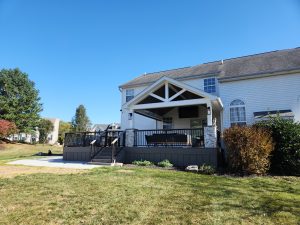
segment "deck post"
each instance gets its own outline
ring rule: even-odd
[[[135,133],[136,129],[126,129],[125,136],[125,146],[128,147],[134,147],[135,143]]]

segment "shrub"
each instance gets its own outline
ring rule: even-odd
[[[160,161],[162,162],[157,163],[157,166],[162,167],[173,167],[173,165],[170,161],[166,159],[167,160]]]
[[[200,166],[198,170],[198,173],[204,174],[211,175],[215,173],[215,168],[209,165],[204,164]]]
[[[272,137],[269,131],[265,129],[257,127],[244,127],[234,126],[224,131],[224,141],[226,146],[228,163],[229,168],[231,172],[236,172],[240,173],[244,175],[251,174],[257,174],[261,175],[266,173],[269,169],[270,163],[269,157],[271,152],[273,149]]]
[[[140,160],[138,161],[133,161],[132,164],[139,166],[149,166],[153,165],[153,163],[149,161],[145,160]]]
[[[4,138],[10,135],[18,132],[17,129],[16,125],[12,122],[6,120],[0,119],[0,137]]]
[[[261,122],[255,125],[257,126],[266,128],[270,130],[272,137],[274,141],[274,145],[275,147],[271,157],[271,165],[270,169],[272,173],[284,175],[295,175],[300,176],[300,124],[292,121],[283,119],[279,117],[274,118],[270,118],[270,120]]]

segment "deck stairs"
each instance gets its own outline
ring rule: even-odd
[[[96,165],[111,166],[122,166],[123,164],[124,163],[119,163],[114,160],[112,162],[112,147],[105,147],[95,155],[89,163],[90,164]]]

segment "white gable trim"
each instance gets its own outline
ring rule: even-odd
[[[155,96],[151,95],[151,93],[155,91],[167,83],[169,83],[179,87],[186,91],[188,91],[200,96],[201,96],[207,100],[208,98],[211,102],[218,99],[218,97],[205,92],[199,89],[195,88],[191,86],[175,80],[171,78],[167,77],[162,77],[162,78],[158,80],[154,83],[145,89],[129,102],[125,103],[123,107],[127,108],[134,105],[148,95],[150,95],[160,100],[164,99],[162,98],[158,98]],[[170,101],[174,99],[173,96],[170,99],[168,95],[166,98]],[[175,104],[174,101],[173,104]],[[151,103],[154,104],[156,103]]]

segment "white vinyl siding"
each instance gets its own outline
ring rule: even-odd
[[[246,103],[246,110],[245,112],[247,124],[252,124],[255,122],[254,117],[254,112],[277,110],[292,110],[295,116],[295,120],[300,121],[300,74],[291,74],[289,75],[285,75],[273,76],[262,78],[251,79],[220,83],[219,85],[220,97],[224,105],[223,116],[223,129],[230,127],[230,104],[233,100],[240,99]]]

